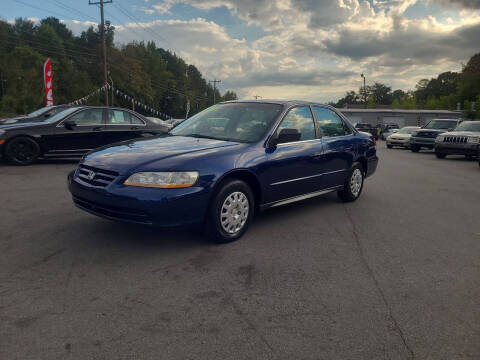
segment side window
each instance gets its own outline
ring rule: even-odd
[[[79,126],[86,126],[103,125],[103,109],[87,109],[79,112],[73,115],[69,120],[73,121]]]
[[[142,125],[145,123],[136,116],[131,114],[128,115],[130,115],[131,123],[131,124]]]
[[[309,107],[305,106],[303,107],[297,107],[292,109],[284,118],[278,129],[278,133],[283,129],[295,129],[299,131],[301,135],[300,140],[310,140],[316,138],[315,133],[315,128],[313,118]]]
[[[109,116],[108,117],[107,124],[120,125],[129,125],[130,123],[130,114],[126,112],[119,110],[109,110],[108,112]]]
[[[351,131],[345,123],[342,120],[339,116],[332,111],[328,109],[324,108],[315,107],[314,110],[317,117],[319,126],[324,137],[331,137],[344,136],[351,133]]]

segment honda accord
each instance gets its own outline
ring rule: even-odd
[[[375,172],[378,161],[375,141],[371,135],[357,131],[343,115],[330,106],[296,101],[263,101],[236,101],[217,104],[193,116],[162,136],[122,142],[100,148],[85,155],[76,170],[68,175],[68,184],[76,206],[86,211],[108,219],[160,226],[173,226],[197,223],[204,224],[207,234],[216,242],[228,242],[236,240],[245,234],[254,212],[335,191],[341,200],[347,202],[356,200],[362,192],[364,179]]]

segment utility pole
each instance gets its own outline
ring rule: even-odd
[[[104,83],[105,87],[108,83],[107,64],[106,39],[105,31],[104,8],[104,4],[112,3],[114,1],[112,0],[101,0],[94,2],[91,0],[89,0],[89,5],[100,5],[101,21],[101,32],[103,51],[103,56],[104,78]],[[105,105],[109,107],[108,100],[108,88],[105,88]]]
[[[222,80],[217,80],[216,78],[213,80],[209,81],[209,83],[212,83],[213,81],[214,86],[214,90],[213,94],[214,98],[214,105],[216,102],[216,83],[220,83],[221,81]]]
[[[366,110],[367,107],[367,100],[366,83],[366,78],[362,72],[361,77],[363,78],[364,86],[364,106]]]

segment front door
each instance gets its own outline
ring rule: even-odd
[[[55,130],[55,134],[49,141],[49,147],[53,152],[62,153],[72,153],[72,155],[77,155],[96,148],[102,145],[100,136],[105,128],[103,117],[103,109],[99,108],[88,108],[75,113],[58,124]],[[65,120],[72,122],[75,126],[68,128],[63,125]]]
[[[312,114],[309,106],[301,106],[293,108],[289,111],[282,121],[276,132],[277,135],[283,129],[295,129],[299,131],[301,135],[300,141],[279,144],[272,148],[266,149],[266,162],[262,171],[263,183],[266,184],[264,203],[269,203],[287,199],[304,194],[316,191],[322,188],[321,179],[321,169],[319,165],[323,150],[322,145],[322,140],[317,138],[315,126]]]

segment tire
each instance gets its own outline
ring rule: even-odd
[[[216,243],[227,243],[235,241],[244,235],[248,228],[249,224],[253,217],[255,206],[254,196],[250,187],[243,181],[234,179],[224,183],[215,194],[207,212],[205,228],[207,236]],[[236,207],[229,208],[229,203]]]
[[[5,156],[8,161],[16,165],[28,165],[32,164],[37,161],[37,160],[40,155],[40,147],[38,143],[33,139],[29,137],[21,136],[13,139],[8,142],[5,149]]]
[[[420,151],[420,146],[416,145],[411,145],[411,148],[410,148],[412,152],[416,152],[415,153]]]
[[[470,160],[477,158],[473,155],[465,155],[466,158]]]
[[[390,149],[394,148],[393,147],[392,145],[387,144],[387,148]]]
[[[440,159],[442,159],[446,157],[447,155],[448,154],[437,152],[435,152],[436,157]]]
[[[338,191],[338,197],[344,202],[352,202],[359,198],[362,192],[365,177],[365,173],[363,168],[360,163],[355,163],[350,172],[349,175],[345,181],[344,186],[342,190]]]

